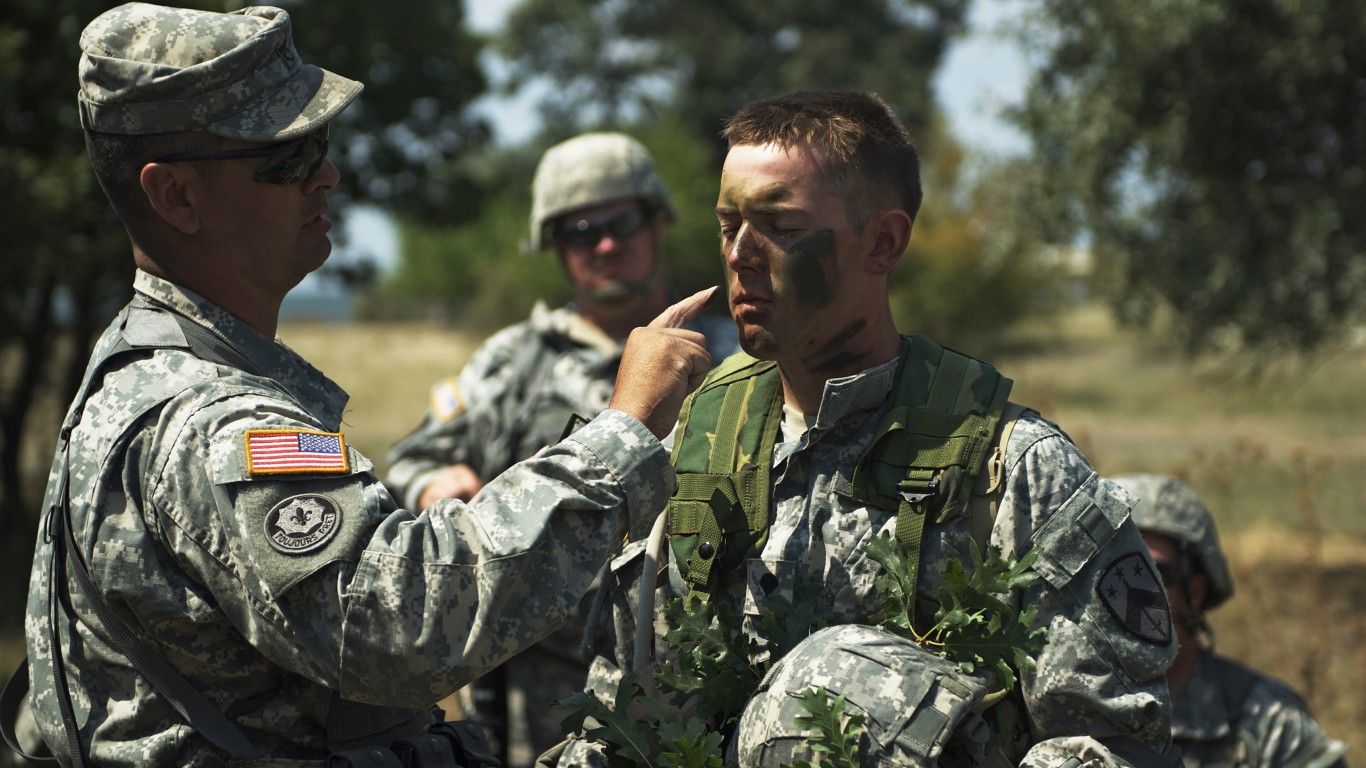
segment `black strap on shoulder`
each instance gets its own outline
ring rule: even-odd
[[[182,347],[204,360],[256,373],[258,368],[209,330],[176,312],[160,308],[138,294],[119,317],[123,338],[101,359],[91,364],[60,434],[60,462],[57,494],[44,516],[43,531],[50,548],[49,608],[46,631],[52,656],[52,686],[61,711],[66,739],[65,752],[70,764],[79,768],[85,764],[62,658],[60,632],[62,596],[67,593],[67,573],[72,576],[83,598],[90,604],[113,643],[155,690],[202,736],[238,761],[256,757],[255,747],[221,710],[155,653],[138,636],[109,606],[80,558],[69,516],[69,438],[82,416],[83,407],[103,373],[127,362],[133,355],[157,348]],[[12,728],[20,700],[29,687],[27,658],[10,678],[0,699],[0,714],[6,743],[26,760],[41,765],[58,764],[56,759],[31,756],[20,750]]]

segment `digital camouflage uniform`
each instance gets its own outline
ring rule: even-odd
[[[545,446],[557,442],[572,414],[590,418],[608,407],[624,345],[580,317],[572,305],[552,310],[539,301],[526,321],[502,329],[478,346],[456,378],[442,380],[431,387],[428,411],[417,429],[394,446],[385,483],[404,505],[414,507],[432,472],[455,463],[469,464],[484,482]],[[729,319],[702,314],[684,327],[704,334],[713,361],[723,360],[739,348],[734,325]]]
[[[590,418],[608,407],[624,345],[584,320],[571,306],[552,310],[538,302],[528,320],[498,331],[476,350],[458,376],[433,385],[428,412],[418,429],[393,447],[386,484],[407,507],[415,507],[431,472],[455,463],[468,464],[484,482],[547,445],[557,442],[572,414]],[[523,705],[506,707],[490,683],[474,693],[473,711],[465,714],[493,724],[490,708],[507,708],[514,722],[507,722],[513,744],[529,742],[529,754],[508,753],[511,764],[529,764],[531,758],[564,737],[560,723],[568,712],[554,703],[581,689],[588,669],[581,650],[584,623],[593,598],[590,590],[571,619],[554,634],[503,665],[500,671],[507,690],[522,696]],[[703,314],[685,327],[703,333],[713,360],[722,360],[739,347],[733,323],[727,319]],[[527,729],[525,738],[517,738],[521,728]]]
[[[673,482],[661,444],[637,420],[609,410],[569,440],[504,474],[469,505],[447,500],[417,514],[401,510],[373,473],[372,463],[336,435],[345,467],[331,472],[276,473],[248,443],[249,436],[339,431],[347,395],[297,355],[192,293],[139,271],[137,293],[210,329],[261,371],[257,376],[168,348],[107,373],[71,437],[71,516],[79,552],[108,602],[156,652],[231,717],[272,765],[321,765],[331,691],[358,702],[423,709],[549,632],[571,611],[631,521],[661,510]],[[224,756],[200,737],[128,668],[75,588],[71,609],[63,614],[64,657],[83,741],[100,765],[218,765]],[[28,653],[35,670],[52,659],[41,625],[48,607],[47,542],[39,536],[28,613]],[[61,721],[51,691],[35,688],[32,703],[46,741],[61,744]],[[122,329],[111,325],[96,351],[117,342]]]
[[[1129,517],[1129,496],[1099,477],[1064,432],[1028,410],[1013,427],[1004,459],[1004,491],[988,542],[1007,552],[1041,551],[1034,568],[1041,577],[1016,598],[1019,603],[1038,605],[1038,622],[1048,627],[1048,644],[1037,657],[1037,672],[1022,676],[1023,699],[1028,712],[1030,749],[1021,766],[1060,766],[1073,756],[1089,764],[1170,765],[1170,706],[1163,673],[1175,653],[1168,608],[1144,545]],[[881,567],[865,555],[869,539],[895,529],[896,512],[863,505],[849,497],[847,488],[854,467],[888,409],[898,360],[826,383],[818,413],[807,430],[786,418],[772,457],[771,528],[760,558],[752,558],[712,598],[727,600],[745,620],[745,631],[757,636],[756,623],[771,595],[791,600],[800,582],[819,579],[827,624],[865,624],[880,606],[873,585]],[[640,541],[614,559],[604,589],[613,589],[614,610],[602,630],[588,690],[610,704],[622,669],[632,669],[633,614],[644,542]],[[918,594],[932,603],[943,583],[939,574],[949,558],[969,563],[970,521],[963,514],[925,529]],[[883,721],[907,718],[918,703],[890,680],[877,699],[886,703]],[[559,761],[560,766],[600,764],[601,758],[583,741],[571,743]],[[667,584],[661,586],[658,602],[686,593],[687,587],[671,548]],[[656,618],[655,654],[668,653]],[[1127,577],[1129,596],[1141,596],[1141,602],[1119,600]]]
[[[1201,652],[1192,676],[1173,690],[1173,740],[1180,747],[1186,768],[1306,768],[1345,767],[1346,745],[1325,735],[1298,694],[1282,682],[1207,651]]]
[[[1173,713],[1172,734],[1188,768],[1323,768],[1328,765],[1345,768],[1346,745],[1328,737],[1313,718],[1304,700],[1285,683],[1218,654],[1208,648],[1200,648],[1190,676],[1172,687]],[[1174,542],[1192,569],[1205,576],[1207,585],[1202,614],[1228,601],[1235,591],[1231,570],[1224,554],[1213,515],[1191,487],[1173,476],[1133,473],[1110,478],[1138,500],[1132,513],[1139,531],[1164,535]],[[1196,618],[1192,633],[1197,636],[1205,627],[1203,615]],[[1167,588],[1182,588],[1178,582]]]

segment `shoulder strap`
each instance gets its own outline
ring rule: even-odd
[[[1013,402],[1008,402],[1005,406],[992,443],[993,447],[978,475],[968,505],[972,536],[981,552],[987,551],[1004,490],[1007,449],[1012,432],[1020,416],[1028,409]]]
[[[68,571],[121,653],[163,698],[199,733],[234,759],[254,759],[256,750],[242,732],[199,691],[156,654],[112,610],[91,579],[74,541],[69,516],[69,438],[82,416],[84,404],[105,372],[118,368],[135,355],[157,348],[182,347],[201,359],[257,373],[256,367],[207,329],[173,311],[166,311],[137,294],[116,320],[122,336],[100,359],[92,360],[59,436],[59,473],[56,493],[43,521],[44,538],[49,544],[49,609],[45,628],[52,656],[51,672],[55,679],[50,682],[61,710],[66,737],[65,752],[72,766],[84,766],[83,752],[63,668],[59,627],[62,597],[66,592]],[[17,669],[2,697],[6,705],[22,696]],[[12,732],[13,713],[1,712],[7,744],[19,751]],[[46,765],[57,762],[24,755],[26,759]],[[27,670],[21,678],[27,684]]]
[[[849,485],[852,497],[885,509],[896,509],[895,538],[901,546],[911,580],[907,591],[912,594],[918,577],[924,528],[931,515],[938,524],[965,510],[976,478],[986,459],[1013,382],[988,365],[917,335],[904,340],[902,357],[893,386],[895,400],[857,464]],[[916,601],[911,601],[913,622]]]

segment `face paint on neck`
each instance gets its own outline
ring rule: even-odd
[[[804,356],[800,362],[811,371],[827,375],[834,375],[861,370],[869,356],[868,349],[849,349],[844,346],[867,327],[867,319],[859,318],[849,324],[815,351]]]

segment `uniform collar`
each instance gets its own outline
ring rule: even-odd
[[[597,349],[605,356],[620,356],[624,347],[623,343],[612,338],[598,327],[589,322],[574,309],[573,305],[552,310],[542,301],[538,300],[533,307],[529,322],[534,331],[544,334],[553,334],[565,337],[581,346]]]
[[[262,375],[273,380],[283,387],[311,413],[330,425],[338,425],[349,396],[342,388],[277,339],[268,339],[239,318],[191,290],[138,269],[135,276],[134,287],[136,292],[208,329],[256,366]]]
[[[874,409],[884,404],[891,390],[900,356],[887,362],[871,367],[853,375],[831,379],[825,383],[814,429],[828,430],[848,415]]]

